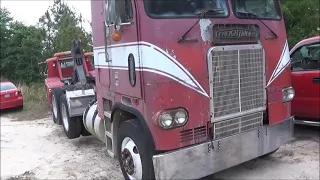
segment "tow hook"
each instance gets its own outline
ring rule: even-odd
[[[214,150],[214,146],[212,140],[209,144],[208,142],[208,153],[212,152],[210,151],[213,150]]]

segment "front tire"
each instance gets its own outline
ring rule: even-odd
[[[59,124],[57,125],[62,125],[61,119],[60,104],[60,98],[63,94],[63,90],[59,88],[56,88],[52,89],[52,96],[51,94],[52,102],[52,108],[51,106],[52,115],[54,123]]]
[[[81,123],[80,118],[76,117],[70,117],[69,114],[67,101],[65,95],[62,95],[60,101],[60,105],[61,117],[64,130],[64,131],[66,135],[69,139],[74,139],[79,137],[81,133]]]
[[[142,134],[140,126],[137,119],[132,119],[121,124],[119,130],[117,146],[119,163],[124,177],[126,180],[135,179],[155,179],[152,159],[153,151],[148,142],[148,139]]]

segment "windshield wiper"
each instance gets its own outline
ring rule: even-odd
[[[246,16],[250,18],[258,18],[259,16],[257,14],[250,12],[237,11],[238,14],[244,16]]]
[[[216,9],[206,9],[198,11],[195,12],[196,16],[197,14],[199,18],[206,18],[206,16],[208,13],[219,14],[224,14],[224,9],[219,9],[220,8]]]
[[[199,18],[195,23],[195,24],[190,27],[180,38],[178,38],[177,42],[180,43],[186,41],[197,41],[197,39],[186,40],[186,37],[189,32],[195,27],[202,18],[206,18],[206,15],[209,13],[219,14],[223,14],[224,12],[224,10],[222,9],[204,9],[206,10],[196,11],[195,13],[198,17]]]
[[[274,39],[278,39],[279,37],[275,32],[260,19],[257,17],[260,17],[256,14],[251,12],[246,12],[238,11],[237,13],[248,17],[251,18],[255,18],[261,22],[268,30],[269,28],[269,30],[272,34]]]

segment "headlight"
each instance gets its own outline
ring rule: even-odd
[[[177,125],[184,125],[187,121],[187,114],[184,110],[180,110],[176,112],[174,116],[174,120]]]
[[[286,88],[285,88],[282,90],[283,94],[283,102],[288,102],[292,100],[294,98],[295,94],[294,88],[290,87]]]
[[[178,109],[174,109],[166,110],[161,112],[157,119],[157,125],[164,129],[170,129],[183,126],[187,123],[188,119],[188,114],[186,110],[182,108],[176,108]]]
[[[171,114],[167,113],[164,113],[160,115],[160,120],[159,118],[160,124],[161,126],[166,129],[171,127],[173,123],[173,116]]]

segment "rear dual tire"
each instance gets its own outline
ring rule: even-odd
[[[53,121],[55,124],[62,125],[61,119],[60,104],[60,99],[63,94],[64,94],[62,89],[58,88],[54,88],[53,90],[52,88],[52,93],[51,97],[52,101],[52,106],[51,108]]]
[[[64,131],[66,135],[69,139],[74,139],[80,137],[80,135],[85,136],[89,136],[91,135],[85,128],[83,124],[82,119],[81,117],[70,117],[69,112],[67,100],[65,95],[62,95],[60,99],[60,104],[61,120],[63,125]]]

